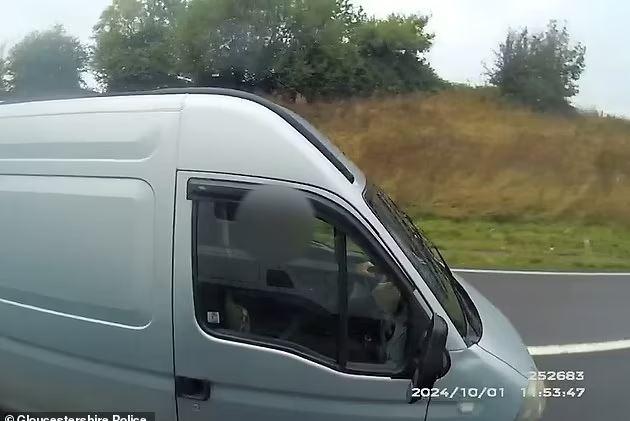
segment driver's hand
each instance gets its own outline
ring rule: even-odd
[[[385,314],[392,316],[397,312],[401,299],[401,293],[394,283],[390,281],[384,281],[386,282],[381,282],[372,290],[372,295],[376,303]]]
[[[373,277],[375,276],[375,270],[374,272],[375,265],[370,261],[366,261],[356,265],[356,271],[360,274],[364,276]]]

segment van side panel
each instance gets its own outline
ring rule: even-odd
[[[173,362],[172,323],[172,250],[175,180],[180,111],[115,112],[96,112],[72,114],[0,117],[0,407],[19,410],[63,411],[102,411],[131,410],[156,412],[156,421],[176,419]]]
[[[155,114],[145,113],[109,113],[107,114],[80,114],[71,116],[59,115],[50,115],[4,119],[2,123],[3,135],[0,139],[0,155],[5,159],[65,159],[103,159],[120,160],[141,159],[148,156],[156,148],[159,137],[160,125],[149,128],[154,122]],[[31,125],[28,130],[24,130],[25,123]],[[72,123],[72,128],[68,127],[69,119]],[[99,126],[94,125],[98,121]]]
[[[154,201],[153,192],[148,184],[142,180],[67,177],[17,176],[0,176],[0,203],[8,204],[0,208],[0,236],[6,240],[0,243],[0,298],[4,305],[0,307],[0,319],[19,321],[4,328],[8,336],[17,337],[34,344],[44,342],[48,348],[53,348],[55,339],[60,342],[57,348],[65,349],[69,342],[79,338],[56,335],[43,338],[36,331],[19,329],[20,318],[10,318],[11,314],[27,308],[29,314],[41,313],[63,319],[87,319],[96,324],[119,324],[121,328],[141,328],[150,323],[154,249],[153,245]],[[73,349],[82,348],[80,339]]]

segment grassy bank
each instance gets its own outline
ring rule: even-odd
[[[301,105],[296,108],[323,131],[371,177],[386,188],[398,201],[419,213],[454,218],[488,218],[502,220],[580,220],[590,222],[615,222],[630,224],[630,121],[592,116],[563,117],[556,115],[535,113],[506,103],[489,90],[449,90],[432,96],[420,94],[388,98]]]
[[[380,184],[413,215],[432,215],[420,223],[433,239],[444,248],[452,265],[462,267],[591,270],[630,269],[630,121],[589,115],[565,116],[535,113],[504,101],[489,89],[456,89],[438,93],[324,103],[295,105],[296,109],[325,133],[373,179]]]
[[[546,270],[607,271],[630,270],[630,228],[599,225],[590,225],[566,223],[498,222],[483,220],[458,220],[431,217],[416,219],[415,221],[440,248],[451,266],[463,268]]]

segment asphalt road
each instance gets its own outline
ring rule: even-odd
[[[459,273],[498,306],[510,319],[519,331],[528,346],[557,345],[611,341],[630,339],[630,275],[607,276],[599,275],[569,275],[490,273],[465,273]],[[579,398],[548,398],[544,421],[577,420],[618,421],[630,419],[630,349],[612,351],[536,356],[535,360],[539,370],[559,371],[564,370],[583,371],[585,379],[581,382],[550,382],[548,386],[566,389],[572,387],[585,388],[585,394]]]

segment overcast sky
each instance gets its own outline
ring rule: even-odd
[[[587,48],[587,66],[580,83],[581,92],[573,102],[584,108],[596,108],[605,112],[630,117],[630,33],[628,29],[630,14],[630,2],[625,0],[378,0],[355,0],[356,4],[362,4],[370,14],[381,16],[394,12],[427,14],[431,16],[429,29],[437,35],[429,59],[439,75],[447,80],[479,84],[483,82],[484,62],[490,64],[495,50],[509,28],[527,26],[533,30],[542,30],[549,19],[566,21],[572,38],[585,44]],[[10,46],[31,30],[48,28],[57,22],[65,25],[68,31],[86,42],[90,41],[91,28],[110,0],[22,0],[17,2],[4,2],[0,19],[0,44],[5,43]]]

